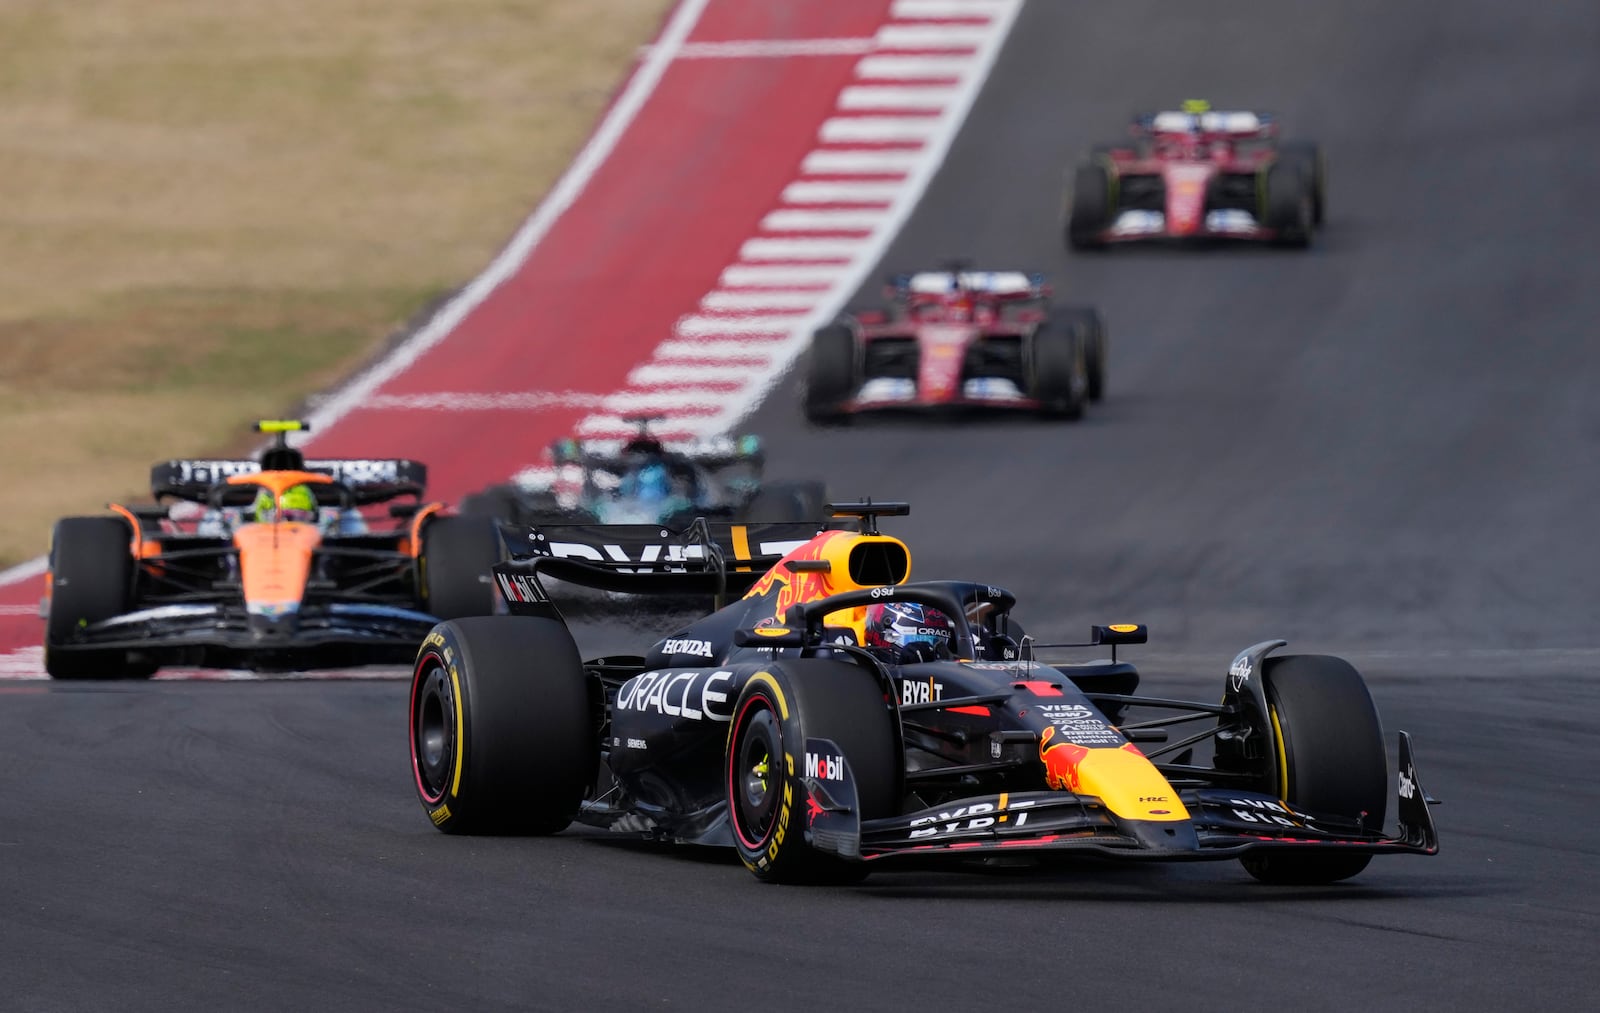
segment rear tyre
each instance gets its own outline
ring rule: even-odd
[[[1278,245],[1302,249],[1309,246],[1314,229],[1314,204],[1311,178],[1303,172],[1300,165],[1280,160],[1267,167],[1264,192],[1265,205],[1262,216],[1263,222],[1277,233],[1275,241]]]
[[[1088,383],[1084,321],[1078,317],[1053,313],[1034,333],[1031,340],[1029,371],[1030,395],[1040,402],[1040,413],[1049,419],[1077,420],[1082,417],[1088,397]]]
[[[1312,195],[1312,223],[1319,228],[1324,224],[1325,211],[1326,167],[1325,160],[1318,145],[1308,141],[1287,141],[1278,146],[1279,160],[1298,165],[1303,175],[1310,180]]]
[[[439,831],[455,834],[552,834],[569,826],[598,768],[598,749],[590,708],[586,674],[570,634],[559,620],[530,617],[504,616],[461,619],[439,624],[429,634],[418,653],[410,692],[410,746],[415,786],[425,811]]]
[[[59,520],[53,530],[49,555],[51,596],[45,636],[45,668],[50,677],[63,680],[146,678],[155,672],[154,664],[129,665],[126,652],[75,648],[70,643],[78,630],[129,611],[133,603],[135,570],[129,525],[121,517],[72,517]]]
[[[1110,226],[1113,214],[1110,172],[1103,162],[1098,160],[1080,165],[1075,169],[1066,238],[1070,247],[1079,251],[1104,248],[1103,232]]]
[[[1385,823],[1388,788],[1387,760],[1379,716],[1360,673],[1344,659],[1322,654],[1266,658],[1264,676],[1268,704],[1276,723],[1275,733],[1284,767],[1278,784],[1263,788],[1310,812],[1361,819],[1370,832],[1380,831]],[[1240,859],[1246,871],[1265,883],[1299,885],[1332,883],[1354,876],[1369,864],[1370,854],[1295,852],[1266,852]]]
[[[478,492],[464,496],[458,507],[458,513],[463,516],[486,517],[512,524],[521,524],[519,504],[520,490],[512,485],[504,484],[489,487]]]
[[[858,385],[855,334],[847,324],[835,323],[819,329],[813,336],[807,368],[804,396],[804,408],[807,419],[814,424],[835,424],[847,418],[841,407],[853,394]]]
[[[501,542],[497,522],[485,516],[436,516],[428,520],[422,532],[422,547],[418,562],[421,576],[421,608],[442,620],[493,614],[496,599],[491,569],[501,558]]]
[[[726,751],[725,778],[730,826],[739,857],[759,880],[781,883],[821,883],[859,880],[868,872],[865,865],[812,849],[807,839],[809,793],[803,776],[807,737],[828,739],[840,748],[854,783],[860,819],[869,820],[897,814],[903,789],[903,758],[895,712],[873,674],[860,666],[829,660],[815,659],[776,663],[746,682],[735,707]]]

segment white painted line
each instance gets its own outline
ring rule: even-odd
[[[436,392],[420,394],[375,396],[363,407],[370,409],[453,411],[494,411],[499,410],[532,411],[556,408],[587,408],[599,405],[605,395],[586,392],[562,391],[523,391],[519,392]]]
[[[748,240],[741,245],[740,258],[746,260],[820,261],[825,260],[851,260],[859,253],[866,241],[862,239],[844,238],[760,238]]]
[[[803,56],[849,56],[872,52],[879,44],[875,38],[819,38],[814,39],[764,40],[733,40],[687,43],[678,50],[676,59],[714,59],[779,58]]]
[[[781,197],[786,203],[801,204],[878,204],[887,205],[893,201],[900,188],[899,182],[873,181],[797,181],[786,186]]]
[[[811,310],[821,297],[815,292],[793,291],[739,291],[717,290],[702,298],[701,307],[706,310],[727,311],[785,310],[794,311]]]
[[[775,357],[775,352],[785,344],[782,339],[770,339],[763,341],[748,340],[706,341],[668,341],[657,347],[653,354],[654,360],[671,360],[676,359],[711,362],[750,362],[765,371]]]
[[[985,42],[991,34],[991,29],[987,26],[956,24],[949,25],[931,24],[922,25],[888,24],[879,28],[875,37],[879,49],[936,50],[974,50]]]
[[[972,57],[941,55],[875,55],[864,58],[856,66],[856,77],[864,79],[907,80],[959,79],[973,69],[975,61]]]
[[[711,414],[716,411],[719,392],[702,388],[682,390],[652,390],[624,391],[609,395],[605,399],[601,410],[624,416],[641,412],[675,414]]]
[[[22,563],[0,572],[0,587],[6,586],[42,576],[48,569],[47,559],[43,556],[35,559]]]
[[[983,18],[990,18],[1002,13],[1010,0],[895,0],[891,8],[891,17],[901,19]]]
[[[823,122],[819,132],[821,140],[828,143],[890,142],[924,142],[937,133],[940,120],[935,116],[895,117],[862,116],[858,117],[835,117]]]
[[[749,366],[723,366],[702,364],[684,365],[662,364],[653,362],[637,367],[629,373],[627,380],[631,387],[642,388],[653,386],[673,386],[690,384],[723,385],[742,384],[753,380],[757,372]]]
[[[744,286],[801,287],[829,286],[841,276],[844,270],[843,265],[735,264],[724,269],[719,280],[720,285],[730,288]]]
[[[1004,7],[997,7],[987,38],[967,66],[971,72],[962,76],[963,85],[958,98],[938,119],[939,129],[921,152],[887,220],[860,249],[851,262],[850,271],[807,319],[796,326],[789,339],[778,349],[776,366],[763,377],[763,382],[746,387],[741,397],[730,399],[723,414],[702,423],[701,433],[731,432],[761,402],[808,345],[812,331],[833,319],[873,270],[921,198],[966,119],[982,85],[998,57],[1005,40],[1021,8],[1021,0],[1009,0]],[[887,57],[871,56],[863,58],[862,64]]]
[[[887,174],[900,175],[913,171],[921,156],[918,151],[892,150],[887,151],[822,149],[809,153],[803,161],[802,172],[809,174]]]
[[[43,646],[31,646],[17,649],[11,652],[0,654],[0,679],[43,679],[47,677],[43,664]]]
[[[920,86],[853,86],[845,88],[841,94],[838,105],[840,109],[853,111],[906,109],[911,110],[943,110],[954,100],[957,91],[954,87],[941,85],[924,85]]]
[[[613,150],[651,95],[707,6],[710,0],[684,0],[676,6],[660,36],[590,139],[548,195],[491,264],[398,348],[338,391],[321,401],[308,417],[314,434],[326,433],[340,418],[366,403],[381,386],[413,366],[419,358],[451,334],[462,320],[518,271],[558,219],[571,207]]]
[[[512,483],[529,488],[547,488],[555,482],[556,472],[554,468],[547,466],[540,465],[525,468],[515,473],[511,479]]]
[[[777,232],[798,232],[869,231],[877,227],[887,215],[887,209],[780,209],[767,214],[759,224],[763,230]]]
[[[786,335],[801,315],[780,315],[688,316],[680,319],[674,328],[674,334],[680,338],[690,338],[747,335]]]
[[[626,421],[622,416],[592,415],[580,421],[575,429],[579,435],[602,437],[610,435],[620,439],[626,439],[638,433],[638,424]],[[650,431],[659,439],[668,440],[693,438],[694,430],[668,419],[653,425]]]
[[[0,616],[38,616],[39,612],[39,605],[35,604],[31,605],[0,605]]]

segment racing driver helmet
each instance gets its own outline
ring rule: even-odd
[[[275,503],[271,491],[262,487],[252,505],[251,518],[258,523],[267,523],[277,520],[288,522],[315,523],[318,519],[318,511],[315,497],[309,485],[299,484],[286,488]]]
[[[900,664],[954,658],[955,625],[945,614],[931,607],[911,602],[880,602],[869,606],[865,622],[866,647],[881,652]]]

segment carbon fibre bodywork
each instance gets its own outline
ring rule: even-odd
[[[700,845],[735,846],[758,876],[768,872],[762,849],[797,833],[811,851],[848,864],[1069,852],[1130,859],[1205,860],[1285,853],[1352,856],[1436,852],[1437,838],[1405,733],[1399,735],[1397,831],[1385,833],[1384,800],[1348,811],[1324,811],[1301,800],[1289,766],[1312,764],[1310,735],[1296,756],[1283,704],[1268,699],[1276,640],[1257,645],[1235,657],[1219,704],[1141,696],[1136,667],[1117,657],[1118,646],[1145,642],[1139,624],[1096,626],[1086,643],[1048,648],[1102,648],[1110,657],[1072,661],[1031,643],[1011,615],[1016,599],[1002,587],[966,581],[907,582],[911,557],[902,542],[876,533],[871,514],[890,511],[881,505],[840,509],[868,514],[862,531],[826,528],[805,539],[803,526],[713,528],[702,521],[683,533],[634,528],[584,531],[595,549],[584,558],[543,548],[497,566],[495,575],[513,616],[560,621],[540,575],[632,594],[711,594],[720,607],[634,654],[585,660],[598,765],[577,821],[615,832]],[[785,726],[782,823],[752,851],[742,798],[766,797],[782,775],[763,761],[752,773],[736,757],[752,693],[772,701]],[[890,656],[868,645],[863,619],[873,604],[915,602],[955,619],[951,653],[940,656]],[[810,722],[828,685],[859,695],[861,717],[888,710],[879,736],[892,738],[893,764],[877,765],[861,750],[854,715]],[[571,531],[533,529],[517,536],[532,545],[573,544]],[[449,817],[443,787],[423,802]],[[423,648],[417,680],[443,656]],[[466,653],[436,630],[441,650]],[[843,747],[833,731],[857,737]]]

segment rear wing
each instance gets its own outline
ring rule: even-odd
[[[698,517],[688,528],[677,532],[658,525],[611,525],[593,524],[501,526],[509,559],[494,567],[497,586],[514,614],[551,614],[550,598],[540,579],[544,577],[598,590],[633,594],[708,595],[720,601],[730,595],[742,595],[788,552],[806,543],[827,525],[827,521],[747,524],[710,522]]]
[[[410,459],[323,459],[305,461],[304,470],[328,475],[350,491],[353,505],[382,502],[403,495],[424,496],[427,480],[427,465]],[[259,461],[246,459],[176,459],[152,465],[150,481],[152,494],[157,500],[167,497],[196,502],[207,502],[210,489],[232,477],[257,474],[263,469]]]

